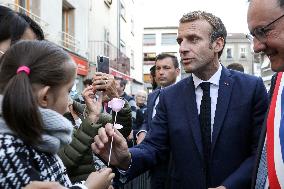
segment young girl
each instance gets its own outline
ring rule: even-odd
[[[20,188],[26,185],[32,181],[55,181],[66,187],[77,188],[92,188],[96,189],[107,188],[110,184],[114,176],[110,169],[105,169],[100,172],[93,173],[89,176],[84,185],[79,184],[72,186],[61,160],[56,154],[62,146],[71,142],[72,128],[72,124],[62,116],[66,109],[68,104],[68,94],[73,84],[76,74],[76,65],[65,51],[58,47],[48,42],[42,41],[22,41],[12,46],[3,56],[0,63],[1,67],[0,74],[0,102],[1,106],[0,113],[0,188]]]

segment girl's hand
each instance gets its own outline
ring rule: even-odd
[[[86,187],[89,189],[108,189],[110,186],[112,181],[115,176],[115,175],[110,168],[104,168],[99,171],[95,172],[92,172],[88,177],[85,183]]]
[[[89,112],[89,118],[93,121],[91,122],[96,122],[98,119],[102,109],[102,95],[100,94],[97,100],[95,97],[95,95],[93,91],[93,86],[88,86],[83,90],[82,95],[86,104],[88,112]]]

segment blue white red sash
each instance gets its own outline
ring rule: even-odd
[[[271,101],[267,122],[267,159],[268,171],[269,185],[270,189],[284,189],[284,116],[284,94],[283,90],[284,84],[284,77],[282,72],[278,73],[274,90]]]

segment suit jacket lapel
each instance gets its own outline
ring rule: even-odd
[[[223,122],[225,118],[228,108],[229,103],[230,103],[231,94],[233,87],[234,81],[231,77],[230,78],[231,74],[228,69],[227,69],[223,67],[222,70],[221,77],[219,83],[218,97],[217,102],[215,114],[213,129],[212,140],[212,145],[211,152],[213,152],[218,137],[221,129],[223,125]]]
[[[153,111],[157,97],[159,96],[160,92],[161,89],[156,89],[158,90],[153,91],[151,95],[149,95],[149,102],[148,100],[149,106],[148,104],[149,110],[146,111],[149,111],[148,114],[148,123],[151,123]]]
[[[201,156],[202,157],[203,157],[203,153],[202,140],[199,120],[197,108],[195,90],[194,83],[191,75],[187,80],[186,85],[184,88],[184,91],[182,91],[182,95],[183,94],[186,96],[184,98],[186,110],[185,114],[187,117],[190,124],[189,124],[192,131],[193,137],[194,140],[199,152]]]

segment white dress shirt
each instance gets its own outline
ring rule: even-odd
[[[152,119],[156,114],[156,106],[158,105],[159,101],[159,95],[158,95],[155,101],[154,108],[153,106]],[[176,83],[174,83],[170,85],[169,86],[176,84],[177,83],[177,79],[175,82]],[[164,87],[162,87],[162,85],[160,90],[164,88],[168,87],[168,86]]]
[[[155,101],[154,108],[153,106],[152,119],[156,114],[156,107],[159,102],[159,95],[158,95]]]
[[[152,117],[153,119],[156,114],[156,108],[159,102],[159,95],[158,95],[155,101],[155,102],[152,113]],[[147,132],[146,130],[142,130],[138,131],[138,133],[136,135],[137,139],[138,137],[138,135],[142,132],[148,133]],[[176,82],[173,84],[172,85],[176,84],[177,83],[177,79]],[[167,88],[165,87],[161,87],[161,89],[160,90],[164,88]],[[170,84],[169,86],[171,86]]]
[[[202,80],[193,74],[192,75],[195,88],[196,100],[197,107],[198,111],[198,114],[200,114],[200,107],[203,94],[203,91],[199,85],[203,82],[210,82],[210,88],[211,106],[211,141],[212,139],[213,128],[214,122],[215,114],[218,96],[219,84],[220,79],[221,75],[222,67],[219,63],[219,67],[217,71],[209,80],[205,81]]]

